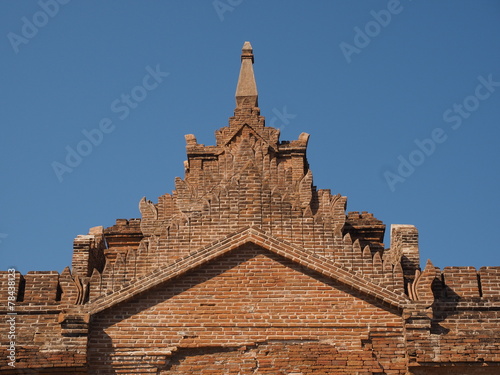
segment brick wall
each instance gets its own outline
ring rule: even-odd
[[[135,299],[112,307],[97,315],[92,323],[89,354],[92,373],[102,373],[113,364],[125,374],[133,370],[122,364],[130,361],[129,355],[140,355],[157,358],[149,364],[152,368],[175,368],[182,373],[194,373],[195,369],[205,368],[204,373],[219,374],[238,365],[245,367],[256,363],[269,373],[276,370],[277,363],[288,371],[300,370],[312,374],[325,373],[325,368],[345,369],[341,372],[351,374],[355,371],[391,368],[387,373],[404,374],[406,366],[404,360],[394,364],[394,354],[404,358],[403,322],[400,316],[380,303],[330,279],[305,269],[255,245],[247,244],[221,259],[217,259],[177,279],[148,291]],[[197,348],[193,353],[204,353],[198,348],[209,348],[213,353],[222,352],[228,360],[216,366],[202,366],[187,354],[190,348]],[[301,358],[308,357],[310,362],[298,366],[294,359],[294,355]],[[295,354],[285,363],[283,351]],[[164,353],[175,348],[175,354],[169,355]],[[206,362],[216,356],[207,354]],[[247,359],[252,356],[253,360],[247,363]],[[263,355],[262,363],[257,359]]]

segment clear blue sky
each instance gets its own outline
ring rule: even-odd
[[[117,218],[139,218],[138,203],[143,195],[157,203],[157,197],[172,190],[174,177],[183,176],[184,134],[194,133],[201,144],[214,144],[214,130],[226,125],[235,107],[234,96],[243,42],[249,40],[253,44],[261,113],[281,130],[281,140],[295,140],[301,132],[311,133],[308,155],[316,186],[348,196],[348,211],[369,211],[387,224],[385,246],[389,246],[389,224],[414,224],[419,228],[422,263],[429,257],[439,268],[449,265],[499,265],[500,189],[500,1],[270,1],[230,0],[214,1],[5,1],[0,2],[0,120],[1,126],[0,269],[16,266],[22,273],[32,270],[61,270],[71,263],[73,238],[94,226],[112,226]],[[80,144],[81,161],[73,156],[71,168],[65,160],[69,149],[76,150]],[[84,131],[97,137],[89,150]],[[100,126],[106,131],[101,139],[95,135]]]

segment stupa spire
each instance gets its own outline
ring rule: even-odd
[[[241,65],[239,77],[236,92],[236,102],[237,108],[246,107],[258,107],[258,95],[256,83],[253,68],[254,57],[251,43],[247,41],[243,44],[241,59]]]

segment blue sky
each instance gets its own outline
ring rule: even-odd
[[[422,265],[428,257],[439,267],[500,265],[500,251],[496,239],[500,225],[500,147],[500,1],[256,1],[242,0],[200,1],[12,1],[0,2],[0,121],[1,125],[0,268],[15,267],[24,273],[30,270],[61,270],[71,263],[73,238],[94,226],[112,226],[117,218],[139,218],[138,201],[144,196],[156,202],[158,196],[172,191],[174,176],[183,176],[184,134],[193,133],[201,144],[214,144],[214,130],[226,125],[235,107],[234,97],[243,42],[249,40],[253,45],[261,115],[281,129],[281,140],[295,140],[302,131],[311,134],[308,155],[316,186],[348,196],[348,211],[370,211],[387,225],[386,248],[390,224],[415,224],[419,230]],[[94,144],[82,142],[93,135]]]

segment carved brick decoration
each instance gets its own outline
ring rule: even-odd
[[[348,374],[500,374],[500,267],[447,267],[442,271],[429,260],[421,270],[417,229],[411,225],[391,225],[390,247],[384,245],[385,224],[367,212],[346,212],[347,197],[316,188],[306,154],[309,134],[303,133],[294,141],[281,141],[278,129],[267,127],[258,107],[258,94],[253,69],[254,57],[251,45],[245,41],[241,57],[241,68],[236,93],[236,109],[228,124],[215,132],[215,146],[200,145],[193,134],[185,136],[187,154],[184,179],[176,178],[174,192],[159,197],[156,203],[144,198],[139,201],[141,219],[118,219],[112,228],[94,227],[74,240],[72,267],[60,273],[54,271],[19,273],[0,272],[0,333],[0,373],[79,374],[284,374],[295,375]],[[8,363],[9,342],[8,301],[15,290],[16,318],[15,368]]]

